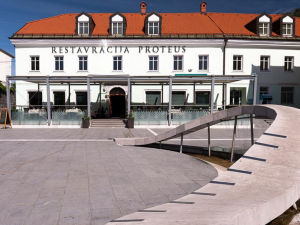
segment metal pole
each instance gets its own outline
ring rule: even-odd
[[[256,105],[257,99],[257,86],[258,84],[257,79],[257,75],[255,75],[254,80],[253,95],[253,105]]]
[[[250,119],[251,133],[251,144],[254,145],[254,138],[253,123],[253,114],[250,114]]]
[[[10,82],[7,76],[6,78],[6,89],[7,105],[7,110],[8,108],[10,119],[11,117],[11,104],[10,89]]]
[[[210,126],[208,126],[208,152],[210,158],[211,156],[211,144],[210,131]]]
[[[99,93],[100,91],[99,95],[100,93],[100,111],[101,113],[102,99],[102,83],[99,84],[100,88]]]
[[[38,104],[39,102],[39,98],[40,88],[40,84],[38,82],[38,94],[37,92]],[[42,107],[42,106],[41,105],[41,107]]]
[[[131,102],[131,81],[129,77],[128,79],[128,86],[127,101],[128,105],[127,108],[128,109],[127,112],[128,110],[127,114],[128,118],[130,114]]]
[[[234,150],[235,142],[236,134],[237,120],[237,116],[235,116],[234,129],[233,133],[232,146],[231,155],[231,159],[230,157],[231,162],[233,162]]]
[[[193,86],[193,103],[196,104],[196,85],[194,81]]]
[[[49,77],[48,75],[46,79],[47,93],[47,108],[48,122],[48,126],[52,125],[51,124],[51,110],[50,95],[50,88]]]
[[[214,95],[215,81],[215,77],[212,77],[211,80],[211,86],[210,101],[210,112],[213,113],[214,107]]]
[[[164,85],[162,82],[161,87],[162,92],[161,92],[162,94],[161,97],[162,95],[161,99],[162,103],[161,101],[161,105],[165,104],[164,103]]]
[[[90,77],[87,77],[87,102],[88,106],[87,104],[88,110],[87,108],[88,112],[88,117],[91,118],[91,103],[90,88]]]
[[[171,116],[172,104],[172,78],[170,75],[169,80],[169,101],[168,116],[168,125],[171,126],[172,122]]]
[[[182,153],[183,147],[183,133],[181,133],[181,140],[180,149],[180,153]]]
[[[70,109],[70,99],[71,95],[70,97],[71,94],[70,85],[71,87],[70,83],[69,81],[68,86],[68,104]]]

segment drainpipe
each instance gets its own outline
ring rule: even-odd
[[[223,55],[223,76],[225,76],[226,70],[226,49],[228,41],[228,39],[224,37]],[[222,104],[224,111],[226,107],[226,92],[227,86],[224,82],[222,85]]]

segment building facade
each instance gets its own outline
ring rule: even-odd
[[[113,78],[120,75],[152,77],[187,76],[191,77],[191,84],[173,85],[172,104],[182,109],[191,107],[203,109],[208,108],[211,88],[210,84],[193,81],[193,77],[204,76],[258,76],[257,102],[288,105],[300,107],[300,72],[300,19],[287,15],[212,13],[206,11],[207,4],[202,2],[198,13],[147,13],[146,2],[141,2],[141,13],[94,13],[66,14],[30,22],[13,35],[10,39],[15,48],[16,62],[16,76],[73,76],[104,75]],[[113,117],[125,117],[126,101],[117,96],[127,96],[128,85],[107,82],[92,84],[90,101],[96,105],[100,103],[99,107],[92,112],[93,118],[107,113]],[[168,104],[169,98],[168,86],[163,83],[152,84],[132,83],[131,105],[134,110],[149,109],[163,110],[164,104]],[[230,105],[253,104],[253,83],[244,80],[230,83],[220,83],[215,88],[214,98],[215,110]],[[50,99],[52,106],[62,107],[69,104],[78,107],[87,105],[86,84],[56,84],[51,86]],[[47,102],[46,85],[19,81],[16,84],[16,104],[22,108],[43,106]]]
[[[12,73],[12,59],[15,57],[13,56],[7,52],[1,49],[0,50],[0,80],[4,85],[6,81],[6,76],[11,75]]]

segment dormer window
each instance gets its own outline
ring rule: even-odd
[[[89,23],[87,22],[79,22],[78,25],[79,26],[78,29],[78,34],[84,35],[88,35],[89,33]]]
[[[294,18],[293,18],[289,16],[286,16],[281,19],[281,32],[282,36],[287,37],[292,37],[294,34]]]
[[[118,36],[125,35],[126,29],[126,19],[123,15],[119,13],[114,13],[110,18],[110,34]]]
[[[264,14],[259,17],[258,18],[258,31],[257,29],[258,35],[263,36],[270,36],[271,34],[272,27],[271,26],[272,22],[271,17],[265,14]]]
[[[85,36],[87,35],[91,35],[94,27],[94,23],[92,18],[89,14],[82,12],[84,13],[79,14],[76,18],[76,33],[79,35]]]
[[[160,35],[161,33],[161,17],[157,14],[153,13],[146,17],[145,25],[147,26],[145,28],[147,35]]]

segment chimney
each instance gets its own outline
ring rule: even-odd
[[[147,6],[146,2],[143,1],[140,5],[141,13],[142,14],[146,14],[146,10]]]
[[[205,14],[207,11],[207,4],[204,0],[201,4],[201,13]]]

